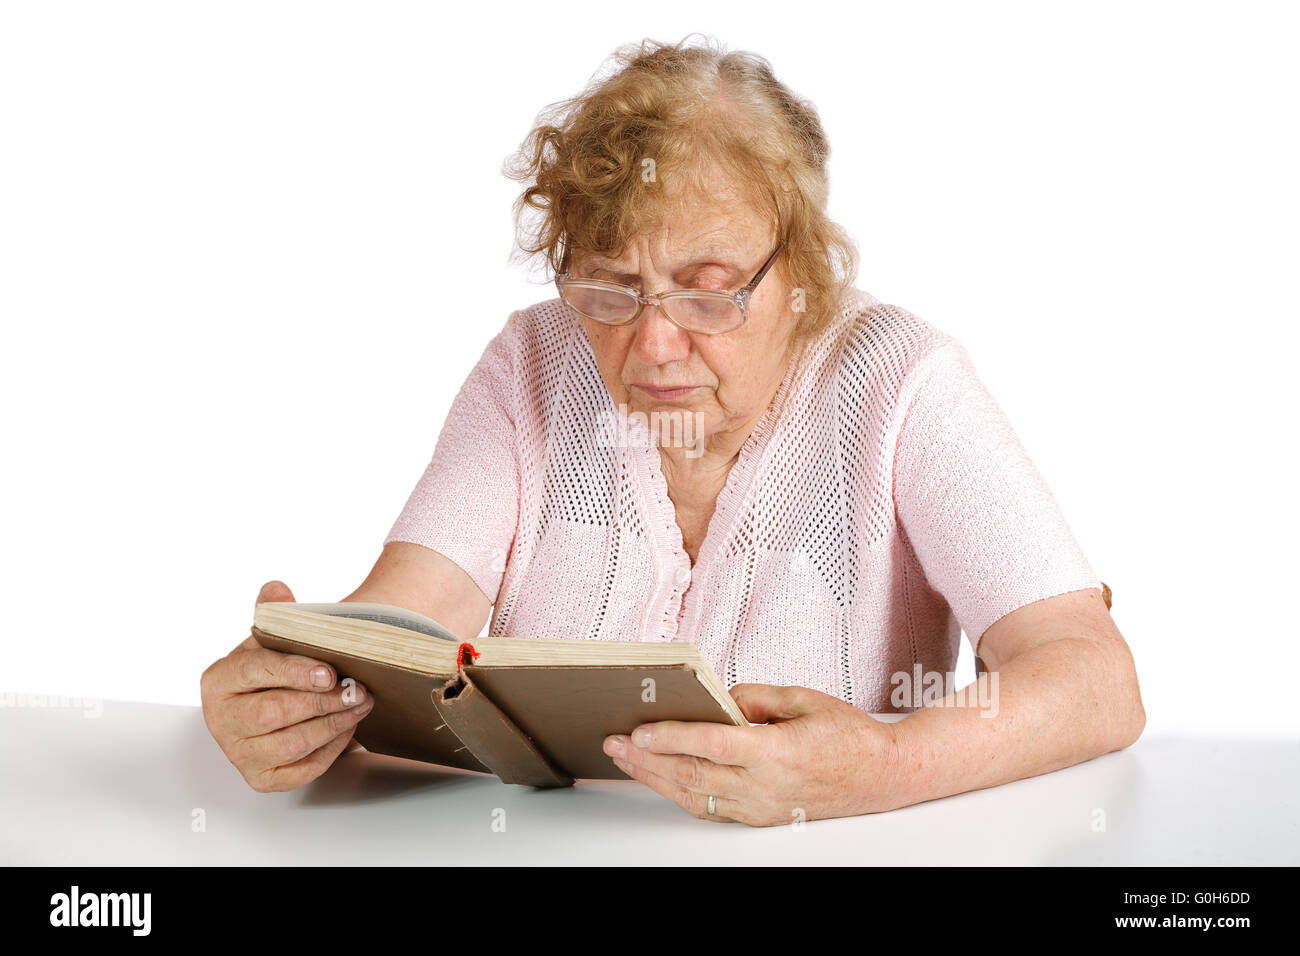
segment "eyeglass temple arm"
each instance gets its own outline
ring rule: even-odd
[[[751,280],[740,292],[746,299],[751,294],[774,263],[784,248],[784,243],[780,243]]]

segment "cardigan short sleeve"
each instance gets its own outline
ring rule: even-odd
[[[519,474],[512,381],[511,327],[509,323],[489,344],[454,399],[431,458],[383,543],[405,540],[436,550],[462,568],[494,604],[497,596],[516,529],[519,506]]]
[[[899,397],[902,411],[894,461],[894,495],[899,519],[930,585],[943,595],[975,650],[988,627],[1008,613],[1034,601],[1072,591],[1101,586],[1100,582],[1082,551],[1046,483],[1024,449],[1008,419],[976,373],[965,347],[946,334],[919,358],[905,378]]]

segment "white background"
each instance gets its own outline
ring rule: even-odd
[[[0,315],[3,322],[3,643],[0,690],[197,704],[199,672],[246,635],[259,585],[281,577],[301,600],[338,600],[360,583],[425,463],[455,391],[508,312],[554,294],[510,261],[514,187],[499,170],[542,106],[577,92],[619,43],[702,31],[771,59],[779,77],[817,104],[833,145],[832,211],[860,243],[860,287],[911,310],[963,341],[1051,486],[1092,563],[1115,591],[1115,615],[1136,653],[1151,732],[1300,734],[1295,708],[1293,428],[1298,245],[1296,20],[1285,4],[870,4],[762,3],[530,4],[9,2],[0,8]]]

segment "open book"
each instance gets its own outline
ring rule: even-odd
[[[605,735],[630,732],[642,723],[664,720],[709,721],[744,726],[748,723],[707,661],[689,644],[483,638],[463,642],[434,621],[415,612],[383,604],[355,602],[316,604],[266,602],[256,605],[252,635],[264,647],[331,663],[342,681],[349,677],[363,684],[375,700],[373,710],[359,723],[354,737],[369,751],[465,769],[494,773],[505,782],[542,786],[569,786],[575,778],[627,779],[601,748]]]

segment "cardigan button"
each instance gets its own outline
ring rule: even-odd
[[[675,571],[675,581],[680,586],[686,585],[690,579],[691,573],[687,567],[681,566]]]

